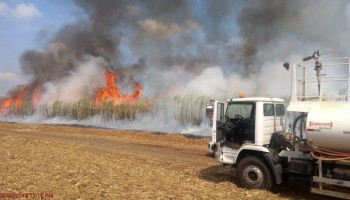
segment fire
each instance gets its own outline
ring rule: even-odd
[[[134,102],[142,97],[143,89],[141,85],[135,81],[133,86],[134,88],[134,92],[130,95],[122,94],[119,87],[115,84],[116,79],[118,78],[118,74],[108,71],[106,71],[105,76],[106,82],[106,86],[105,88],[101,88],[97,91],[95,99],[95,103],[99,105],[101,105],[103,101],[110,100],[114,101],[114,105],[117,105],[123,103],[134,103]]]
[[[22,87],[18,87],[18,89],[10,96],[12,97],[7,98],[3,101],[2,106],[3,109],[7,109],[10,108],[11,105],[14,105],[16,109],[17,108],[23,105],[24,99],[28,92],[29,88],[28,86],[20,86]]]
[[[18,86],[18,87],[11,95],[11,96],[4,99],[2,101],[0,104],[0,112],[8,109],[12,106],[16,109],[20,108],[24,103],[30,99],[32,101],[32,105],[34,106],[38,105],[41,100],[41,89],[38,87],[33,87],[29,85],[24,85],[26,86]]]

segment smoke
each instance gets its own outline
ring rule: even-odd
[[[241,52],[239,52],[243,55],[239,58],[238,62],[242,63],[244,67],[244,75],[252,74],[259,72],[261,64],[257,62],[256,57],[259,52],[259,48],[263,47],[268,44],[279,36],[279,30],[284,24],[288,19],[288,14],[287,12],[288,8],[291,9],[285,1],[279,1],[269,0],[264,2],[254,1],[248,1],[248,5],[242,9],[241,13],[238,18],[238,22],[240,29],[240,34],[243,39],[243,43],[241,48]]]
[[[176,88],[175,94],[180,95],[188,95],[197,94],[203,96],[209,96],[214,97],[218,99],[231,98],[236,97],[240,91],[249,94],[253,94],[256,90],[256,84],[253,80],[245,78],[239,75],[240,74],[233,73],[228,76],[226,76],[220,67],[213,67],[204,69],[202,73],[190,80],[187,84],[182,87]],[[203,83],[206,83],[206,87],[203,87]]]
[[[24,74],[33,76],[29,84],[32,91],[39,87],[43,94],[44,103],[57,100],[68,101],[75,101],[81,98],[93,98],[97,88],[104,86],[103,75],[105,69],[119,73],[118,83],[125,92],[132,91],[132,83],[136,81],[143,85],[145,96],[194,95],[205,95],[215,97],[233,97],[240,92],[244,92],[248,95],[284,96],[289,94],[288,85],[289,74],[282,68],[282,62],[294,59],[298,60],[318,49],[323,53],[331,51],[333,55],[346,55],[350,53],[347,43],[350,32],[350,2],[343,0],[330,2],[325,0],[301,0],[233,1],[225,0],[218,2],[208,0],[202,1],[179,0],[175,1],[149,0],[142,1],[138,0],[74,0],[81,15],[48,37],[48,43],[40,48],[24,52],[20,59],[21,67]]]
[[[22,72],[32,77],[31,82],[24,88],[27,95],[26,99],[30,100],[36,94],[42,93],[42,103],[52,104],[56,101],[68,102],[94,98],[98,89],[105,86],[104,74],[106,70],[118,73],[117,83],[123,94],[133,92],[133,82],[142,83],[145,96],[203,96],[207,99],[212,98],[223,99],[236,97],[238,93],[243,92],[248,96],[259,96],[282,97],[290,94],[289,73],[281,65],[286,61],[299,60],[317,50],[322,54],[330,51],[334,56],[345,56],[350,54],[347,41],[350,34],[350,3],[346,0],[329,1],[325,0],[262,0],[221,0],[220,2],[208,0],[197,1],[185,0],[74,0],[80,15],[54,33],[46,32],[41,29],[38,34],[48,42],[39,49],[25,51],[20,58]],[[122,129],[134,129],[168,132],[182,132],[200,134],[208,134],[206,123],[203,123],[194,130],[192,126],[187,126],[175,119],[172,113],[178,113],[175,109],[181,106],[170,102],[157,110],[131,120],[107,122],[100,116],[96,115],[90,119],[80,121],[58,118],[47,119],[37,115],[24,119],[14,119],[8,118],[3,120],[27,122],[77,124],[100,126]],[[14,96],[22,91],[16,88],[8,94]],[[191,110],[195,106],[189,106],[187,110]],[[197,104],[192,102],[185,105]],[[320,55],[326,57],[332,55]]]
[[[251,0],[246,2],[238,17],[239,32],[242,38],[242,42],[240,54],[238,62],[243,64],[244,68],[243,75],[259,73],[261,69],[262,63],[266,62],[273,56],[283,59],[288,58],[288,55],[296,52],[307,56],[317,49],[319,49],[325,53],[330,50],[336,55],[342,56],[350,53],[350,50],[344,42],[348,39],[349,29],[348,23],[349,17],[349,2],[342,0],[331,2],[323,0],[317,1],[305,1],[301,0],[291,1],[278,1],[274,0],[262,1],[255,1]],[[271,47],[279,46],[275,51]]]
[[[100,87],[105,83],[104,76],[104,72],[99,68],[107,63],[101,58],[87,57],[81,62],[76,64],[78,67],[74,70],[70,71],[70,74],[60,79],[55,81],[51,81],[44,84],[45,93],[43,97],[43,101],[51,104],[57,101],[69,102],[70,101],[78,101],[87,97],[94,96],[99,87]]]

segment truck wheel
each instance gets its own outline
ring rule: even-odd
[[[249,189],[263,189],[270,190],[272,187],[274,182],[273,181],[270,171],[266,165],[261,159],[257,157],[256,157],[251,156],[244,158],[239,162],[236,173],[239,183],[242,187]]]

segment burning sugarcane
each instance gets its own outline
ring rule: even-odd
[[[106,82],[106,86],[105,88],[101,88],[97,91],[95,99],[95,103],[98,105],[101,105],[103,101],[110,100],[114,101],[114,105],[117,105],[123,103],[133,103],[137,100],[139,100],[142,96],[142,91],[143,91],[142,87],[139,83],[135,82],[134,83],[134,92],[130,95],[126,95],[121,93],[120,89],[115,83],[116,79],[118,78],[118,74],[110,71],[106,71],[105,76]]]

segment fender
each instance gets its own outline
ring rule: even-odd
[[[271,150],[272,152],[262,154],[264,155],[262,156],[266,159],[265,160],[270,167],[274,176],[276,185],[277,184],[281,184],[282,182],[282,175],[281,177],[282,171],[282,165],[280,163],[276,163],[274,157],[275,157],[274,154],[273,150]]]
[[[242,145],[239,149],[237,153],[237,155],[233,161],[235,164],[237,160],[237,158],[239,158],[241,152],[245,150],[254,151],[264,153],[269,153],[269,149],[265,147],[252,144],[245,144],[243,145]]]
[[[282,181],[281,175],[282,173],[282,168],[281,164],[277,163],[275,165],[274,158],[274,150],[264,147],[250,144],[246,144],[246,145],[241,146],[237,153],[237,157],[235,157],[234,163],[237,164],[237,160],[240,156],[240,153],[243,153],[247,151],[254,152],[255,152],[263,156],[264,159],[271,170],[271,171],[273,174],[276,184],[280,184]]]

